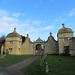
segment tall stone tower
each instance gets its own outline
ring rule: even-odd
[[[9,54],[13,54],[17,55],[21,53],[21,49],[22,39],[20,35],[16,32],[16,28],[15,27],[13,32],[8,34],[6,38],[5,47],[5,52],[7,53],[8,51]]]
[[[58,36],[57,34],[58,40],[59,51],[59,55],[60,54],[68,52],[69,54],[69,39],[73,37],[73,31],[69,28],[67,28],[63,25],[65,24],[61,24],[64,26],[58,31]]]

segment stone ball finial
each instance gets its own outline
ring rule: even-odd
[[[63,26],[64,28],[64,23],[62,24]]]
[[[40,37],[37,38],[40,39]]]
[[[52,36],[52,33],[50,31],[50,36]]]
[[[29,38],[29,34],[27,34],[27,38]]]
[[[14,28],[15,33],[16,32],[16,28]]]

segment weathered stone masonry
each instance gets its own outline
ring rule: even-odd
[[[31,41],[28,34],[27,35],[26,39],[24,43],[22,43],[22,39],[20,35],[16,32],[16,28],[15,27],[13,32],[8,34],[6,38],[5,47],[4,49],[2,46],[1,53],[2,55],[4,50],[6,54],[7,52],[12,55],[14,54],[15,55],[20,55],[29,54],[34,55],[38,54],[38,50],[37,52],[36,47],[39,43],[43,48],[43,52],[49,54],[62,54],[66,52],[70,52],[68,53],[71,54],[73,57],[75,54],[75,45],[74,47],[75,43],[75,38],[73,36],[73,31],[69,28],[67,28],[63,25],[65,24],[62,24],[63,26],[58,32],[57,34],[58,40],[57,42],[52,35],[51,31],[50,34],[50,36],[49,36],[47,41],[44,41],[39,38],[34,42]]]

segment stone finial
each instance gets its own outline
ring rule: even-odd
[[[63,26],[64,28],[64,23],[62,24]]]
[[[50,36],[52,36],[52,33],[50,31]]]
[[[40,39],[40,37],[37,38]]]
[[[29,38],[29,34],[27,34],[27,38]]]
[[[16,28],[14,28],[15,33],[16,32]]]

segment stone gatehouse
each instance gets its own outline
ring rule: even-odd
[[[39,53],[38,49],[37,51],[38,46],[42,46],[41,47],[42,52],[41,50],[40,52],[50,54],[59,54],[66,53],[66,52],[72,55],[75,55],[74,51],[75,53],[75,46],[74,48],[75,41],[72,40],[75,40],[73,36],[73,31],[69,28],[67,28],[63,25],[65,24],[61,24],[64,26],[59,30],[58,29],[57,38],[58,36],[58,41],[56,41],[52,35],[51,31],[50,34],[50,35],[47,40],[48,41],[43,41],[43,40],[39,38],[34,42],[31,41],[29,37],[29,35],[28,33],[26,39],[24,43],[22,43],[22,39],[20,35],[16,32],[16,28],[15,27],[13,32],[8,34],[6,38],[5,44],[5,48],[3,48],[1,49],[1,53],[2,55],[4,50],[6,54],[7,53],[8,53],[12,55],[14,54],[15,55],[22,55],[26,54],[37,55]]]

